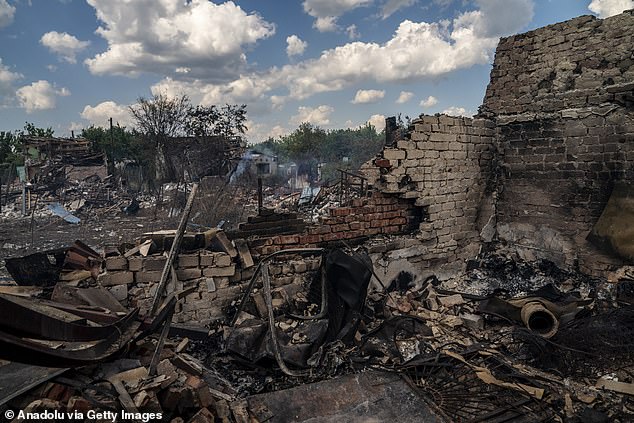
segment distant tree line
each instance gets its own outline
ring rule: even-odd
[[[271,138],[264,142],[255,146],[255,150],[261,150],[266,153],[277,155],[280,162],[296,162],[299,173],[308,174],[311,178],[316,179],[318,165],[322,164],[322,178],[327,179],[332,179],[338,176],[337,169],[357,170],[362,164],[369,160],[382,150],[384,143],[384,134],[377,132],[375,127],[369,124],[353,129],[344,129],[326,130],[308,123],[302,123],[298,128],[290,134],[276,139]]]

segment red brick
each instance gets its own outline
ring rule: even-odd
[[[390,225],[402,225],[407,223],[407,222],[406,218],[402,217],[395,217],[389,221]]]
[[[372,220],[371,223],[370,227],[373,228],[379,228],[383,226],[383,220]]]
[[[303,235],[305,236],[300,236],[299,241],[300,244],[302,244],[317,243],[321,241],[321,239],[319,235]]]
[[[291,244],[295,244],[299,243],[299,236],[297,235],[282,235],[284,236],[280,236],[280,244],[286,245]]]
[[[313,234],[318,235],[327,233],[331,232],[331,228],[329,226],[325,225],[322,225],[318,226],[312,227],[308,229],[308,234]]]
[[[382,158],[378,158],[376,159],[375,159],[374,163],[377,167],[384,168],[391,168],[391,165],[390,160]]]
[[[349,226],[351,230],[356,230],[361,229],[365,226],[360,222],[351,222],[349,225]]]
[[[382,228],[382,233],[387,234],[391,234],[398,233],[399,231],[399,227],[397,226],[386,226]]]
[[[328,242],[326,241],[331,241],[339,238],[336,236],[339,234],[334,233],[330,233],[328,234],[324,234],[322,238],[322,240]]]
[[[348,224],[338,224],[340,225],[335,225],[332,227],[332,231],[335,232],[339,232],[348,231],[350,228]]]

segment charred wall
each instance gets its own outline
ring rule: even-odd
[[[417,254],[423,268],[434,267],[438,265],[461,263],[467,258],[476,255],[480,246],[480,231],[491,218],[493,210],[486,205],[487,196],[493,189],[492,182],[494,163],[496,157],[494,143],[495,127],[492,121],[485,119],[473,119],[458,117],[423,115],[413,121],[407,139],[398,141],[395,148],[386,148],[383,152],[383,158],[374,162],[381,168],[381,174],[375,186],[384,193],[390,193],[414,201],[415,205],[423,209],[424,221],[419,224]]]
[[[500,240],[510,245],[527,258],[546,258],[566,267],[578,267],[587,273],[600,274],[620,261],[600,253],[585,239],[604,208],[616,181],[634,179],[634,16],[631,11],[603,20],[585,16],[503,39],[498,46],[489,84],[481,111],[496,122],[496,139],[502,168],[497,205],[497,230]]]

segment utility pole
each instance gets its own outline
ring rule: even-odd
[[[110,136],[111,144],[111,154],[113,162],[114,162],[114,143],[113,124],[113,120],[111,116],[109,119]]]

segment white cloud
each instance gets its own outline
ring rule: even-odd
[[[248,140],[251,144],[265,141],[270,138],[276,139],[291,132],[290,130],[280,125],[269,126],[269,125],[262,123],[256,123],[248,119],[245,124],[247,127],[246,136]]]
[[[233,82],[213,83],[200,79],[177,81],[168,77],[155,86],[166,85],[185,93],[192,92],[192,98],[202,98],[209,103],[260,101],[274,90],[278,105],[283,97],[301,100],[318,93],[342,90],[355,84],[418,81],[443,75],[453,71],[491,62],[500,36],[516,32],[529,22],[532,16],[532,3],[528,0],[477,0],[483,9],[460,14],[456,19],[429,23],[405,20],[398,27],[390,40],[382,44],[356,41],[323,51],[319,57],[280,67],[275,67],[263,72],[242,73]],[[513,10],[513,16],[508,16],[507,10]],[[497,19],[505,19],[500,24]]]
[[[81,41],[74,36],[67,33],[61,33],[54,31],[44,33],[39,42],[46,47],[52,52],[57,54],[65,61],[72,64],[76,63],[76,55],[90,45],[90,41]]]
[[[85,61],[93,74],[119,74],[133,76],[143,72],[155,73],[177,77],[186,77],[175,69],[190,67],[187,77],[205,79],[209,81],[224,82],[240,71],[247,62],[243,47],[255,44],[258,40],[271,36],[275,31],[274,25],[253,14],[248,14],[233,2],[217,4],[204,0],[193,0],[186,2],[179,0],[88,0],[89,4],[95,8],[97,17],[103,24],[96,32],[108,41],[108,50]]]
[[[394,13],[399,10],[410,6],[414,4],[417,0],[388,0],[382,5],[381,13],[382,19],[386,19]]]
[[[349,26],[345,30],[350,40],[354,40],[360,38],[360,35],[355,24],[353,24]]]
[[[80,123],[74,122],[74,121],[69,124],[68,129],[67,127],[68,132],[72,132],[71,131],[75,132],[75,135],[78,136],[80,131],[83,129],[84,129],[85,125]]]
[[[299,55],[303,54],[308,45],[305,41],[301,40],[297,35],[292,35],[286,38],[287,45],[286,50],[288,56],[290,57],[295,55]]]
[[[303,7],[305,12],[316,19],[312,26],[321,32],[334,31],[338,28],[336,22],[338,17],[351,10],[371,4],[373,0],[304,0]]]
[[[46,65],[46,69],[51,72],[55,72],[57,70],[57,66],[56,66],[52,64],[48,64],[50,65]]]
[[[106,127],[109,123],[109,118],[113,118],[113,124],[118,124],[121,126],[132,127],[134,126],[134,122],[130,113],[127,105],[120,105],[112,101],[105,101],[94,106],[86,105],[80,115],[84,119],[90,122],[91,125]]]
[[[10,5],[6,0],[0,0],[0,28],[5,27],[9,25],[13,22],[15,11],[15,7]]]
[[[40,80],[20,88],[15,92],[21,107],[25,109],[28,114],[39,110],[46,110],[54,108],[56,104],[56,98],[59,96],[70,96],[70,91],[65,88],[57,89],[49,82],[45,80]]]
[[[414,94],[414,93],[406,91],[401,91],[397,100],[396,101],[397,104],[401,104],[405,103],[409,101],[413,98]]]
[[[597,15],[601,18],[606,18],[621,13],[625,10],[634,9],[634,0],[592,0],[588,7],[588,9]]]
[[[427,108],[431,107],[437,104],[438,103],[438,99],[435,97],[430,95],[425,99],[420,102],[420,106]]]
[[[2,64],[2,60],[0,57],[0,97],[8,96],[8,95],[13,93],[13,83],[22,78],[24,76],[21,74],[16,72],[12,72],[8,67]]]
[[[472,31],[476,37],[483,38],[498,37],[514,33],[523,28],[531,21],[534,14],[534,5],[532,0],[476,0],[479,10],[465,13],[459,16],[454,22],[454,27]]]
[[[381,90],[357,90],[355,97],[350,103],[357,104],[363,104],[376,102],[381,99],[385,96],[385,91]]]
[[[291,117],[290,122],[292,124],[298,125],[304,122],[307,122],[319,126],[328,125],[330,122],[330,116],[334,111],[333,107],[325,105],[321,105],[315,108],[300,106],[297,114]]]
[[[369,124],[375,127],[376,131],[378,132],[382,131],[385,127],[385,116],[381,114],[376,114],[371,116],[367,122]]]
[[[466,108],[460,107],[452,106],[442,111],[441,113],[444,114],[451,116],[470,116],[473,114],[469,112],[465,109]]]

